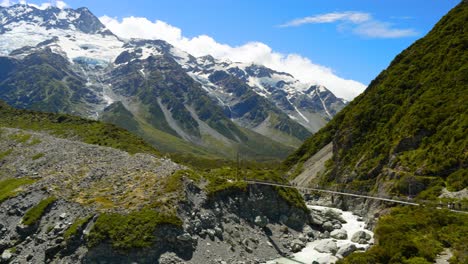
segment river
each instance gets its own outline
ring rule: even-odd
[[[321,253],[314,248],[325,241],[332,241],[336,243],[338,249],[353,243],[359,250],[365,250],[370,246],[367,244],[361,244],[352,242],[351,239],[354,234],[359,231],[364,231],[372,236],[369,243],[373,244],[373,233],[370,231],[364,228],[365,224],[359,217],[348,211],[343,211],[339,209],[321,206],[308,205],[309,209],[321,211],[332,210],[340,214],[345,221],[341,228],[347,232],[347,239],[341,239],[330,238],[322,239],[317,239],[307,244],[305,248],[289,257],[284,257],[267,262],[267,264],[285,264],[318,263],[322,264],[329,263],[334,263],[339,259],[331,253]]]

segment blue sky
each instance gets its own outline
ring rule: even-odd
[[[207,35],[220,44],[226,44],[232,47],[241,46],[250,42],[259,42],[268,46],[273,51],[284,55],[295,54],[308,59],[314,64],[326,67],[341,78],[355,80],[366,85],[382,70],[386,67],[397,54],[428,32],[441,17],[460,2],[460,0],[299,0],[288,1],[284,0],[199,0],[195,1],[181,0],[162,1],[152,0],[121,1],[115,0],[65,0],[68,6],[74,8],[86,6],[98,17],[105,16],[116,19],[121,22],[124,17],[144,17],[152,22],[160,20],[180,31],[182,36],[189,39],[202,35]],[[45,1],[27,1],[36,4]]]

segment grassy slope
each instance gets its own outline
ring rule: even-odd
[[[467,168],[468,152],[468,75],[468,36],[466,29],[468,18],[468,5],[465,1],[455,8],[439,22],[429,34],[415,43],[396,57],[389,67],[373,80],[366,91],[355,99],[324,128],[305,142],[298,150],[285,161],[285,165],[290,168],[294,165],[302,163],[331,141],[335,144],[333,161],[328,164],[328,172],[322,182],[329,183],[333,182],[345,184],[353,181],[352,187],[370,191],[387,170],[396,174],[393,190],[400,193],[405,191],[398,188],[399,180],[411,177],[422,186],[424,181],[431,182],[438,178],[445,180],[455,173]],[[430,186],[425,184],[420,191]]]
[[[44,113],[25,110],[15,109],[0,101],[0,126],[32,130],[38,130],[47,131],[55,136],[63,138],[77,138],[86,143],[116,148],[131,153],[147,153],[159,155],[159,152],[141,139],[125,130],[112,125],[63,114]]]

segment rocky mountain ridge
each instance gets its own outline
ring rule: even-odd
[[[0,10],[1,29],[0,38],[0,67],[4,70],[0,76],[0,98],[16,107],[55,112],[63,112],[113,122],[141,136],[163,151],[181,151],[216,156],[232,157],[237,148],[252,157],[259,156],[269,158],[282,157],[303,140],[321,127],[346,103],[336,97],[324,87],[300,83],[289,74],[276,72],[261,65],[246,65],[218,60],[208,57],[196,58],[161,40],[124,40],[114,35],[86,8],[74,9],[49,8],[42,10],[26,5],[14,5]],[[119,110],[131,113],[126,120],[117,122],[115,117],[124,113],[108,111]],[[267,145],[278,151],[266,150],[260,153],[258,144]],[[114,102],[122,102],[120,108],[110,107]]]

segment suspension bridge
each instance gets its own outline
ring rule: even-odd
[[[337,195],[376,200],[386,202],[414,206],[434,206],[434,201],[414,201],[408,197],[408,200],[386,197],[374,196],[366,194],[358,194],[345,191],[341,191],[317,188],[297,186],[290,184],[285,184],[267,181],[254,179],[245,179],[243,180],[249,184],[255,184],[271,186],[289,188],[293,188],[303,193],[311,193],[316,192],[321,193],[325,193],[333,195]],[[444,208],[448,208],[450,211],[462,213],[468,213],[460,208],[460,210],[455,210],[454,204],[450,204],[446,207],[441,204],[436,204],[436,207],[440,209]]]

